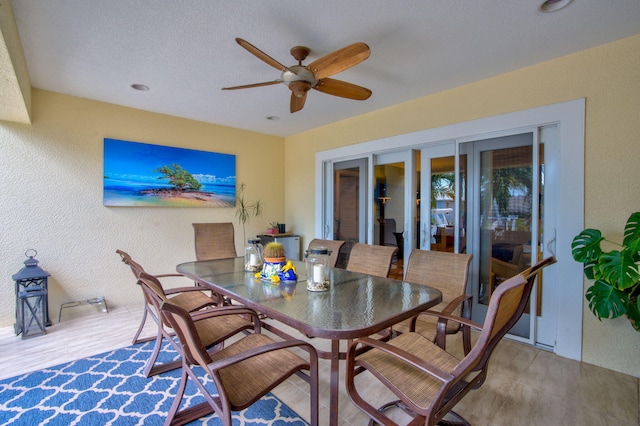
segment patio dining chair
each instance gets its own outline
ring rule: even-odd
[[[329,254],[329,266],[334,267],[336,265],[341,247],[345,244],[345,241],[339,240],[330,240],[318,239],[314,239],[309,242],[308,247],[308,252],[313,248],[323,247],[328,249]]]
[[[196,260],[211,260],[237,257],[234,236],[234,228],[233,223],[229,222],[223,223],[193,223]]]
[[[442,421],[460,425],[470,425],[467,421],[451,409],[469,392],[480,387],[486,379],[488,361],[497,344],[519,319],[527,306],[535,280],[545,266],[555,263],[555,258],[550,257],[502,283],[495,291],[490,299],[484,325],[477,324],[467,319],[443,313],[432,313],[437,316],[461,323],[463,327],[472,327],[480,330],[479,337],[471,351],[460,360],[420,334],[413,332],[402,334],[386,342],[370,338],[357,339],[349,345],[346,358],[346,388],[351,401],[374,421],[386,425],[397,424],[383,412],[393,406],[400,407],[413,418],[412,425],[435,425]],[[367,371],[390,390],[399,400],[390,402],[378,408],[368,402],[356,385],[354,377]],[[367,387],[371,387],[371,382],[367,382]]]
[[[347,265],[346,270],[371,275],[383,277],[388,277],[393,257],[398,248],[394,246],[385,246],[356,243],[352,247]]]
[[[191,314],[166,299],[161,305],[161,310],[175,331],[181,343],[182,367],[181,381],[164,425],[182,425],[214,412],[225,426],[232,426],[232,411],[240,411],[250,406],[295,373],[310,384],[310,413],[311,425],[318,425],[318,356],[312,345],[300,340],[275,341],[260,332],[258,316],[254,310],[250,314],[256,326],[254,331],[216,353],[207,350],[198,330],[199,323],[203,321],[223,322],[230,314],[221,310],[207,310]],[[180,409],[186,386],[190,378],[206,401],[199,404]],[[291,349],[302,349],[301,354],[294,353]],[[230,305],[221,309],[238,309]],[[211,389],[211,381],[216,388]],[[240,308],[246,311],[252,311],[247,308]]]
[[[173,302],[190,312],[199,310],[209,306],[215,306],[219,304],[220,300],[215,296],[211,297],[204,293],[202,287],[193,286],[191,287],[183,287],[164,289],[166,295],[172,298]],[[150,340],[149,338],[139,339],[149,314],[159,327],[159,320],[152,310],[148,300],[145,295],[144,304],[144,310],[140,325],[133,339],[132,344],[135,344]],[[120,255],[122,262],[129,266],[134,276],[137,284],[141,273],[146,271],[138,262],[134,261],[128,253],[119,249],[115,252]],[[166,274],[153,275],[159,279],[173,277],[183,277],[183,275],[174,273]]]
[[[144,368],[144,373],[147,377],[181,367],[181,361],[177,360],[156,365],[156,362],[165,339],[180,353],[180,348],[174,339],[174,334],[167,329],[173,327],[161,312],[161,306],[163,302],[168,302],[191,315],[197,315],[204,312],[217,312],[212,316],[220,315],[219,319],[212,319],[199,321],[196,327],[196,331],[203,346],[208,349],[217,350],[222,349],[225,340],[243,331],[253,329],[259,330],[259,325],[252,316],[253,311],[241,306],[219,306],[190,312],[174,303],[175,298],[168,298],[166,293],[159,280],[146,272],[141,272],[139,282],[152,309],[152,314],[158,321],[158,331],[153,351]],[[249,321],[248,316],[254,319]]]
[[[405,281],[433,287],[441,291],[442,295],[442,302],[429,310],[471,319],[471,294],[465,294],[472,255],[447,252],[420,250],[415,249],[411,252],[406,268]],[[441,348],[446,349],[446,335],[458,333],[462,329],[463,333],[463,347],[466,354],[471,349],[470,329],[462,328],[460,323],[438,318],[432,315],[418,315],[393,327],[393,331],[406,332],[418,332],[432,341],[441,340],[436,342]],[[445,333],[437,333],[438,327]]]

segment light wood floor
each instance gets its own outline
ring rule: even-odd
[[[639,379],[634,377],[591,365],[562,358],[551,353],[504,339],[499,345],[492,359],[487,382],[479,389],[470,393],[455,409],[476,426],[490,425],[494,426],[522,424],[527,425],[640,425]],[[62,321],[47,329],[48,334],[24,340],[14,334],[12,326],[0,329],[0,378],[12,377],[18,374],[130,345],[142,313],[141,305],[116,308],[107,313],[98,312],[95,306],[88,305],[64,310]],[[308,385],[300,379],[295,377],[276,388],[274,393],[305,418],[308,414]],[[343,393],[340,399],[340,425],[365,425],[368,418],[359,412]],[[321,374],[321,425],[327,424],[328,413],[326,402],[328,391],[328,380],[322,380],[328,370],[328,361],[323,361],[320,366],[325,374]],[[371,383],[365,384],[373,398],[383,401],[383,390]],[[145,329],[145,336],[155,335],[151,325]],[[325,345],[321,339],[313,339],[314,344]],[[457,342],[453,342],[453,351],[459,350]],[[52,313],[53,320],[57,320],[57,311]],[[362,380],[372,381],[361,375]]]

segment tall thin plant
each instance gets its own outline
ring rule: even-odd
[[[249,202],[245,200],[245,184],[241,183],[238,189],[238,193],[236,199],[236,216],[242,225],[243,233],[243,242],[246,242],[246,235],[245,226],[250,220],[251,216],[257,217],[262,215],[263,209],[263,205],[259,199],[253,202]]]

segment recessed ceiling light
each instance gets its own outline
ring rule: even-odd
[[[279,120],[279,117],[277,116],[267,116],[266,119],[271,121],[275,121]]]
[[[149,87],[143,84],[132,84],[131,87],[136,90],[141,91],[148,91],[149,89]]]
[[[543,13],[550,13],[558,11],[566,7],[574,1],[572,0],[545,0],[539,7],[539,11]]]

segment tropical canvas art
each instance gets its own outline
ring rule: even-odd
[[[236,198],[236,160],[234,155],[133,142],[104,138],[104,206],[152,206],[175,207],[234,207]]]

